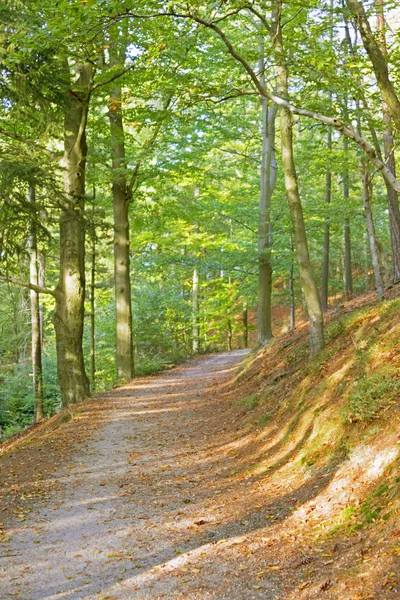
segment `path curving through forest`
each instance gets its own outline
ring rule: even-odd
[[[67,464],[58,464],[56,475],[57,489],[51,492],[47,500],[38,504],[25,520],[9,529],[7,548],[1,559],[0,585],[2,598],[47,599],[78,599],[233,598],[275,598],[278,594],[277,583],[265,581],[262,586],[254,585],[255,579],[247,576],[242,563],[243,547],[232,552],[232,545],[244,545],[244,553],[249,552],[243,536],[256,525],[241,517],[242,509],[236,514],[235,501],[242,506],[248,482],[235,478],[235,457],[226,450],[232,442],[235,429],[231,404],[223,401],[220,393],[223,385],[231,376],[247,351],[235,351],[196,360],[158,377],[138,380],[98,397],[95,402],[102,412],[101,422],[89,438],[81,441]]]

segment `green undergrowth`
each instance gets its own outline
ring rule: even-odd
[[[351,503],[337,514],[330,525],[330,528],[325,532],[325,536],[331,536],[337,534],[351,533],[364,528],[369,525],[375,525],[382,528],[393,516],[397,521],[400,510],[400,466],[398,457],[390,466],[379,480],[371,486],[368,492],[360,501]]]
[[[354,500],[327,519],[323,530],[334,532],[340,529],[354,530],[372,523],[384,523],[397,513],[400,494],[400,473],[397,457],[399,448],[393,440],[400,423],[400,298],[357,310],[331,322],[326,328],[326,347],[314,360],[308,360],[307,332],[302,332],[253,356],[241,373],[241,380],[254,381],[254,389],[246,388],[246,395],[238,402],[251,414],[254,427],[258,428],[260,444],[259,458],[251,464],[249,475],[279,473],[279,481],[283,481],[285,476],[319,480],[321,473],[335,473],[349,468],[351,486],[352,461],[357,453],[369,448],[377,448],[389,457],[389,464],[382,473],[378,467],[371,479],[359,487]]]
[[[258,393],[254,393],[239,399],[238,404],[244,407],[244,409],[248,410],[252,410],[256,408],[259,404],[259,395]]]

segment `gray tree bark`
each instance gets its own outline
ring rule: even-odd
[[[348,214],[349,198],[349,194],[348,171],[346,166],[343,176],[343,195],[345,211],[344,226],[344,260],[345,282],[345,293],[347,300],[351,300],[353,296],[352,264],[351,241],[351,237],[350,220]],[[347,139],[343,139],[343,148],[345,156],[346,156],[348,149],[348,143]]]
[[[91,232],[91,254],[90,277],[90,371],[91,389],[93,393],[96,388],[96,351],[95,344],[96,330],[95,307],[95,290],[96,268],[96,237],[95,208],[96,191],[93,187],[93,196]]]
[[[371,188],[372,186],[366,165],[362,163],[363,202],[363,203],[367,225],[368,236],[372,262],[374,270],[376,288],[378,299],[383,301],[384,295],[383,285],[379,261],[379,256],[375,230],[371,206]]]
[[[193,269],[192,290],[192,347],[193,353],[197,353],[199,350],[199,324],[198,320],[199,306],[199,278],[198,271],[197,267]]]
[[[271,213],[271,202],[276,182],[275,139],[275,123],[278,107],[274,103],[268,110],[268,100],[261,96],[262,114],[262,151],[261,156],[260,179],[259,219],[258,230],[258,268],[259,272],[258,283],[257,339],[259,344],[263,344],[273,338],[271,313],[272,307],[272,267],[271,260],[272,238]],[[259,44],[259,57],[258,66],[260,83],[265,88],[264,61],[264,45],[261,37]]]
[[[30,289],[31,333],[32,349],[31,353],[32,359],[32,366],[34,393],[34,422],[38,422],[44,418],[44,401],[43,384],[42,361],[42,352],[39,301],[39,294],[36,290]],[[37,241],[35,217],[35,191],[34,187],[30,186],[28,191],[29,201],[32,206],[32,215],[30,235],[28,242],[30,257],[30,283],[36,286],[38,285],[38,260]]]
[[[112,178],[112,187],[114,218],[114,265],[115,287],[116,321],[116,360],[118,381],[126,381],[131,379],[134,375],[132,325],[131,289],[130,272],[130,248],[129,209],[131,198],[131,193],[127,181],[124,130],[122,113],[121,86],[115,86],[112,92],[109,103],[109,116],[111,136],[112,166],[113,171]],[[117,52],[113,50],[111,58],[111,67],[123,62],[123,57],[118,56]]]
[[[330,244],[330,219],[327,217],[324,224],[323,258],[322,273],[322,286],[321,302],[323,311],[328,310],[329,284],[329,266]],[[332,186],[332,173],[329,169],[326,173],[325,194],[325,202],[328,206],[331,202]],[[330,152],[332,146],[332,134],[331,130],[328,130],[327,137],[327,147]]]
[[[247,302],[243,302],[242,315],[243,335],[243,347],[246,348],[248,347],[248,309]]]

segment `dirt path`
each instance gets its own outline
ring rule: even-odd
[[[238,511],[235,502],[242,507],[248,482],[235,477],[236,462],[232,453],[227,452],[235,426],[231,420],[239,409],[219,400],[218,390],[244,355],[243,350],[204,359],[177,369],[161,377],[136,381],[105,395],[98,400],[103,411],[103,422],[86,443],[82,441],[69,462],[61,466],[56,476],[58,488],[49,494],[48,502],[39,504],[26,520],[10,529],[3,545],[0,566],[0,597],[32,599],[92,599],[219,598],[242,599],[280,597],[278,583],[266,580],[259,586],[256,572],[248,578],[243,558],[252,555],[243,536],[257,525],[242,517],[242,508]]]

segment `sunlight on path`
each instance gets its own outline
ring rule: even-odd
[[[264,585],[262,590],[231,574],[232,565],[229,556],[225,561],[221,548],[243,543],[243,526],[236,522],[222,527],[224,508],[218,499],[222,491],[231,485],[230,474],[235,462],[225,454],[224,446],[232,442],[232,423],[227,427],[217,401],[221,385],[233,372],[247,351],[235,351],[189,363],[161,377],[135,381],[105,395],[99,399],[106,414],[103,424],[67,465],[63,465],[57,476],[63,487],[48,503],[37,507],[26,521],[10,529],[8,550],[2,558],[0,577],[1,598],[21,597],[28,600],[50,599],[151,598],[264,598],[269,585]],[[275,597],[276,590],[271,590],[270,598]],[[218,558],[211,564],[207,558]]]

